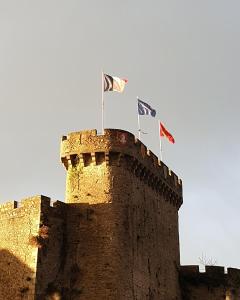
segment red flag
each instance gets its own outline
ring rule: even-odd
[[[175,142],[175,141],[173,137],[167,130],[161,122],[160,123],[160,136],[163,137],[165,136],[170,142],[174,144]]]

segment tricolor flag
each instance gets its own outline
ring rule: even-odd
[[[104,84],[103,89],[104,87],[104,92],[107,91],[114,91],[122,93],[125,87],[125,85],[128,81],[127,79],[123,79],[116,77],[105,74],[103,74],[104,78]]]
[[[162,137],[166,137],[169,141],[170,142],[174,144],[175,142],[174,138],[173,137],[164,126],[160,121],[160,136]]]
[[[138,99],[138,114],[141,115],[152,115],[150,116],[155,117],[156,115],[156,110],[151,107],[150,105],[145,102],[141,101],[143,100]]]

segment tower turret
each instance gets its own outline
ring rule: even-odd
[[[76,264],[80,266],[81,277],[78,284],[81,288],[82,294],[82,299],[147,299],[172,300],[179,299],[178,273],[179,261],[178,211],[182,203],[182,185],[177,176],[137,139],[130,133],[122,130],[112,129],[106,129],[103,135],[98,135],[95,130],[72,133],[62,138],[61,151],[61,159],[67,171],[66,196],[66,202],[70,204],[68,225],[75,229],[68,233],[68,239],[69,254],[67,259],[72,261],[69,265]]]

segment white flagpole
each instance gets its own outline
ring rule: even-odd
[[[162,142],[162,138],[160,132],[160,120],[158,120],[159,127],[158,125],[159,133],[159,140],[160,154],[160,160],[163,161],[163,157]]]
[[[104,74],[102,70],[101,77],[102,75],[102,81],[101,79],[102,83],[102,98],[101,100],[102,104],[101,102],[102,106],[102,134],[104,134]]]
[[[138,101],[139,99],[137,95],[137,108],[138,122],[138,137],[140,141],[141,136],[141,132],[140,121],[140,117],[138,109]]]

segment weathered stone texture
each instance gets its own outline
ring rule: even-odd
[[[35,245],[31,244],[31,240],[38,235],[40,219],[40,213],[43,203],[44,198],[40,196],[37,197],[29,198],[22,201],[19,205],[21,207],[17,207],[17,202],[10,202],[6,204],[0,205],[0,223],[1,221],[0,231],[0,299],[32,299],[35,292],[35,283],[36,275],[37,257],[38,249]]]
[[[199,272],[199,266],[181,266],[180,277],[182,296],[182,300],[200,300],[204,299],[211,300],[218,300],[222,299],[227,300],[236,300],[240,299],[240,270],[231,268],[227,268],[227,273],[224,272],[224,267],[214,266],[205,266],[205,272]]]
[[[63,137],[61,147],[61,159],[67,171],[66,190],[66,204],[56,200],[51,206],[50,198],[42,196],[31,197],[19,203],[13,201],[0,205],[0,300],[20,299],[35,300],[202,300],[233,300],[240,299],[240,270],[230,268],[226,275],[223,268],[206,268],[206,273],[200,273],[197,266],[180,267],[178,225],[178,211],[182,203],[182,184],[178,177],[138,140],[131,134],[125,131],[107,129],[102,136],[94,130],[73,133]]]
[[[68,171],[67,178],[66,202],[77,202],[77,197],[74,201],[74,190],[79,190],[79,184],[83,188],[84,183],[80,183],[79,177],[77,177],[77,172],[80,176],[82,167],[104,165],[115,165],[120,166],[123,159],[126,170],[129,168],[134,171],[135,175],[144,182],[151,185],[155,190],[167,192],[170,200],[174,201],[179,208],[182,203],[182,189],[181,180],[161,162],[158,159],[151,151],[147,150],[146,146],[128,132],[121,130],[116,130],[106,129],[103,135],[97,135],[96,130],[87,131],[72,133],[62,138],[61,151],[61,159]],[[96,176],[92,176],[93,180],[90,182],[94,187],[94,179]],[[101,179],[100,174],[96,174],[97,178]],[[88,187],[90,183],[88,180]],[[102,172],[100,167],[99,171]]]
[[[66,208],[66,204],[59,201],[55,201],[52,206],[49,205],[44,207],[41,211],[40,220],[40,232],[43,238],[42,248],[39,249],[38,254],[37,266],[36,283],[36,292],[35,292],[37,300],[48,299],[52,299],[53,295],[62,295],[61,288],[63,284],[61,280],[61,276],[64,270],[65,263],[66,247],[67,247],[66,240],[66,226],[65,222]]]
[[[67,139],[63,138],[62,153],[62,160],[68,170],[66,199],[68,203],[72,203],[67,224],[72,224],[68,233],[68,256],[70,261],[67,265],[75,264],[79,266],[79,282],[74,284],[80,288],[81,299],[160,299],[180,299],[178,281],[179,255],[178,226],[178,209],[182,202],[182,192],[181,183],[175,174],[170,172],[166,166],[159,163],[156,157],[140,142],[135,140],[134,136],[126,132],[117,130],[106,130],[104,136],[97,136],[95,131],[70,134]]]
[[[47,297],[57,291],[54,284],[62,270],[64,257],[63,249],[65,246],[63,242],[64,236],[64,216],[65,214],[64,209],[65,204],[58,201],[54,203],[53,207],[50,206],[50,198],[42,196],[37,196],[22,200],[19,204],[15,201],[6,203],[0,206],[1,211],[0,216],[1,221],[0,232],[0,300],[26,299],[30,300],[37,299],[48,299]]]

